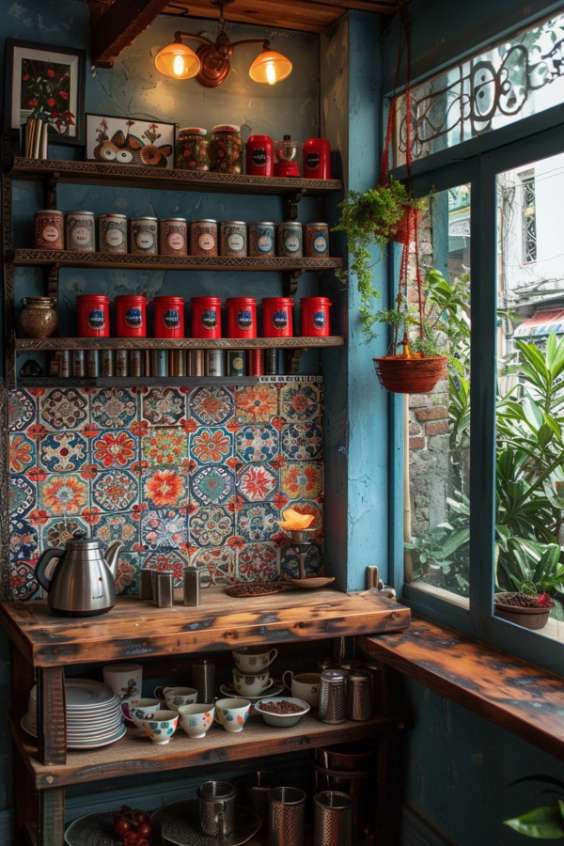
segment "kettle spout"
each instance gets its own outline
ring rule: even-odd
[[[117,577],[117,567],[119,554],[123,546],[122,541],[114,541],[107,548],[105,556],[105,561],[114,579]]]

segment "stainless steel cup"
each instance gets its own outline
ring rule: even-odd
[[[268,846],[303,846],[304,838],[305,792],[299,788],[284,786],[273,788],[270,793],[269,807]]]
[[[209,703],[213,702],[215,694],[215,664],[206,658],[194,663],[191,668],[192,678],[192,685],[198,692],[198,702],[205,703]]]
[[[200,823],[203,833],[209,836],[222,838],[230,835],[234,832],[235,818],[235,801],[236,791],[234,785],[229,782],[209,780],[200,785],[198,792]]]
[[[356,721],[363,721],[371,718],[373,712],[371,682],[369,674],[360,670],[355,670],[349,674],[348,678],[347,693],[347,715],[349,719]]]
[[[337,724],[345,721],[346,717],[346,675],[344,671],[340,670],[326,669],[321,674],[320,692],[318,717],[321,721],[330,724]]]
[[[315,846],[352,846],[352,802],[349,795],[339,791],[328,790],[317,793],[314,797],[315,833],[314,840]]]

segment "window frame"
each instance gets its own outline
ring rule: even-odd
[[[470,589],[468,607],[447,600],[404,581],[403,502],[403,457],[404,425],[403,396],[389,394],[390,434],[390,578],[399,595],[418,613],[556,672],[562,672],[564,661],[564,644],[494,616],[495,562],[495,520],[496,516],[495,475],[496,394],[497,226],[496,178],[498,174],[564,152],[564,117],[561,107],[557,107],[432,155],[414,164],[410,187],[415,196],[445,190],[464,183],[471,186],[471,278],[481,282],[471,285],[471,334],[470,537],[469,569]],[[391,248],[388,265],[388,278],[391,297],[397,280],[397,257]],[[396,178],[405,180],[406,172],[404,166],[391,172]]]

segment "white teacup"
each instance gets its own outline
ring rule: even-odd
[[[161,703],[159,699],[155,698],[132,698],[122,702],[122,708],[126,717],[133,721],[144,719],[151,719],[156,711],[161,710]]]
[[[215,708],[214,704],[190,704],[178,707],[178,711],[184,731],[192,738],[196,739],[205,737],[207,732],[214,722]]]
[[[243,730],[249,717],[251,706],[251,701],[240,698],[224,698],[216,701],[216,719],[229,733],[239,733]]]
[[[232,652],[235,663],[239,671],[243,673],[260,673],[270,666],[276,658],[278,654],[278,650],[274,648],[269,650],[262,647],[244,647]]]
[[[253,674],[246,674],[235,668],[233,670],[233,682],[235,690],[240,694],[244,696],[260,696],[268,690],[272,685],[274,680],[270,676],[269,671]]]
[[[167,707],[172,710],[176,710],[179,706],[197,703],[198,692],[195,688],[187,687],[175,687],[157,687],[154,691],[154,696],[165,700]]]
[[[284,683],[291,691],[293,697],[304,700],[317,709],[319,703],[320,681],[320,673],[306,673],[294,674],[292,671],[288,670],[283,673],[282,679]]]
[[[143,669],[141,665],[135,664],[116,664],[103,666],[103,682],[122,700],[142,696],[142,685]]]

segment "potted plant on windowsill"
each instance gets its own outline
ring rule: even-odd
[[[547,624],[550,613],[555,604],[549,594],[564,593],[564,564],[560,562],[561,550],[558,544],[547,544],[534,566],[530,579],[517,585],[517,591],[502,591],[495,594],[495,613],[505,619],[530,629],[537,630],[543,628]]]

